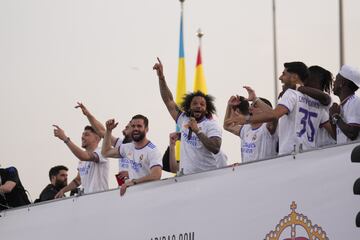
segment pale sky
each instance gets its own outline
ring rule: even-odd
[[[180,3],[176,0],[138,0],[134,1],[112,0],[0,0],[0,102],[2,139],[0,149],[2,167],[14,166],[18,168],[22,181],[34,200],[48,183],[48,171],[53,166],[61,164],[69,167],[69,182],[76,174],[77,160],[63,142],[53,136],[52,123],[62,127],[70,138],[79,145],[83,127],[88,124],[86,118],[74,107],[77,101],[82,101],[101,122],[113,117],[120,122],[115,134],[120,136],[122,128],[134,114],[140,113],[148,116],[150,123],[148,136],[163,153],[168,143],[168,134],[176,128],[161,99],[156,75],[152,68],[157,56],[162,59],[168,84],[174,94],[177,79]],[[187,90],[192,91],[198,41],[195,32],[200,27],[203,31],[203,65],[209,93],[214,95],[220,125],[222,125],[227,99],[234,94],[245,95],[242,85],[251,85],[259,95],[274,101],[274,90],[272,20],[272,0],[243,1],[235,0],[217,1],[187,0],[185,4],[184,23]],[[283,63],[287,61],[303,61],[309,66],[316,64],[325,67],[336,75],[339,68],[338,0],[277,0],[278,77],[282,70]],[[344,0],[345,63],[360,67],[360,35],[359,31],[360,19],[360,0]],[[231,163],[240,161],[240,140],[224,130],[222,149],[228,156]],[[117,159],[111,159],[110,186],[116,187],[114,175],[117,171]]]

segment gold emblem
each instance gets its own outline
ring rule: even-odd
[[[314,239],[323,240],[328,240],[328,238],[325,231],[317,224],[313,225],[311,221],[308,217],[295,211],[297,207],[296,203],[293,201],[289,208],[293,211],[291,213],[280,220],[279,224],[276,225],[275,230],[270,232],[265,236],[264,240],[277,240],[281,239],[288,240],[310,240]],[[291,236],[285,239],[284,236],[281,236],[285,229],[290,228],[291,232]],[[308,236],[297,236],[297,231],[305,233]]]

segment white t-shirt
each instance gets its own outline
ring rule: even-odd
[[[277,135],[275,132],[272,136],[267,128],[264,122],[259,128],[253,129],[249,123],[241,127],[240,132],[241,146],[241,150],[242,162],[247,162],[260,159],[271,157],[276,155],[276,147],[278,139],[277,140]]]
[[[348,99],[341,107],[340,115],[341,115],[344,122],[348,124],[356,124],[360,125],[360,98],[356,95],[352,95],[352,96],[348,98]],[[341,130],[337,125],[336,131],[337,129],[337,143],[339,144],[346,143],[351,141]],[[356,140],[360,140],[360,134],[359,134]]]
[[[227,156],[224,152],[220,150],[219,153],[215,154],[214,153],[214,157],[216,161],[216,166],[217,168],[221,168],[227,166],[227,160],[228,160]]]
[[[294,149],[295,144],[298,148],[301,143],[303,150],[311,149],[316,147],[315,142],[320,125],[326,122],[329,118],[328,114],[318,101],[297,91],[288,88],[279,101],[278,105],[284,106],[288,109],[288,113],[280,118],[278,126],[279,128],[279,154],[290,154]]]
[[[117,149],[119,149],[120,145],[122,145],[123,139],[120,137],[119,136],[116,140],[115,145],[114,143],[114,148]],[[126,168],[122,165],[121,158],[119,158],[118,163],[119,168],[119,172],[122,171],[129,171],[129,168]]]
[[[186,116],[185,113],[181,113],[177,119],[177,123],[180,129],[181,133],[180,160],[180,170],[183,169],[184,174],[188,174],[200,172],[217,168],[217,162],[213,154],[207,149],[205,147],[195,133],[192,133],[190,138],[188,140],[189,130],[186,126],[189,121],[189,117]],[[208,138],[213,137],[217,137],[221,138],[222,134],[222,131],[217,122],[213,119],[205,118],[197,123],[199,128]]]
[[[78,170],[80,175],[82,185],[84,189],[84,193],[88,193],[101,191],[108,190],[109,163],[107,159],[101,155],[100,147],[93,152],[99,157],[99,162],[85,161],[80,161],[78,166]]]
[[[146,176],[150,174],[150,169],[155,166],[162,166],[162,156],[160,152],[157,148],[153,143],[149,141],[147,145],[142,148],[138,149],[135,146],[133,142],[125,144],[121,144],[119,148],[120,160],[120,167],[127,170],[129,174],[129,179],[137,179]]]

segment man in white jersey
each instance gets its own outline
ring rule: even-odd
[[[127,165],[129,179],[121,186],[120,193],[121,195],[125,194],[127,187],[141,183],[151,181],[158,180],[161,178],[162,170],[162,164],[161,153],[151,141],[147,139],[146,135],[148,131],[148,120],[145,116],[138,114],[133,117],[131,121],[131,127],[132,131],[131,134],[133,142],[125,144],[121,144],[118,148],[111,147],[111,135],[112,131],[117,125],[114,119],[108,120],[106,123],[106,130],[102,147],[102,154],[107,157],[116,158],[120,158],[123,165]]]
[[[56,194],[55,198],[63,197],[65,192],[73,190],[81,184],[84,189],[84,193],[88,193],[100,191],[108,190],[108,185],[109,163],[107,159],[102,155],[100,149],[98,149],[98,145],[101,139],[94,129],[90,126],[86,126],[82,135],[82,148],[86,149],[84,151],[74,143],[65,133],[63,129],[56,125],[52,125],[55,127],[54,131],[54,135],[64,142],[71,151],[80,161],[78,167],[78,173],[76,177],[67,186],[63,188]]]
[[[326,112],[328,112],[332,101],[330,96],[330,92],[332,88],[333,77],[331,72],[319,66],[315,65],[308,68],[309,72],[309,78],[304,82],[304,86],[299,87],[298,91],[311,97],[318,100],[323,106]],[[336,144],[335,135],[335,130],[331,135],[324,127],[320,127],[315,141],[317,147],[320,147],[332,144]]]
[[[257,98],[254,90],[247,86],[243,87],[248,91],[249,95],[248,100],[253,102],[251,105],[247,104],[248,108],[244,109],[239,108],[239,106],[242,102],[247,100],[238,96],[233,96],[229,99],[225,117],[224,120],[224,129],[241,138],[241,152],[242,162],[246,162],[272,157],[276,155],[276,148],[278,140],[276,131],[277,125],[277,120],[267,123],[261,123],[241,125],[235,125],[230,121],[234,111],[238,111],[241,115],[256,115],[263,112],[257,105]],[[267,100],[263,98],[259,98],[264,102],[272,109],[271,103]]]
[[[325,110],[320,107],[320,102],[291,88],[302,86],[304,81],[309,75],[307,67],[304,63],[300,62],[284,63],[284,70],[282,74],[279,78],[283,85],[284,92],[276,108],[273,110],[259,114],[255,116],[244,116],[240,115],[233,117],[233,122],[241,125],[245,124],[267,122],[279,119],[279,154],[291,154],[296,148],[301,146],[304,151],[315,147],[315,140],[319,127],[323,124],[328,131],[332,131],[331,127],[328,121],[328,116]],[[264,104],[260,99],[258,102],[260,108],[265,109]]]
[[[181,136],[180,159],[180,170],[185,174],[191,174],[217,168],[218,164],[214,154],[220,153],[222,132],[220,127],[217,122],[212,117],[216,110],[213,101],[213,97],[205,94],[199,91],[185,95],[184,100],[181,107],[183,111],[177,105],[174,100],[171,92],[166,83],[163,71],[163,66],[159,59],[152,69],[156,70],[159,80],[159,84],[161,96],[171,116],[180,128]]]
[[[105,128],[103,124],[95,118],[95,117],[86,107],[83,103],[79,102],[78,102],[75,108],[79,108],[83,111],[82,112],[87,118],[89,122],[94,129],[101,138],[104,138],[105,132]],[[111,136],[111,145],[117,148],[122,144],[132,142],[131,135],[131,126],[130,122],[129,122],[122,131],[123,137],[116,137],[112,135]],[[120,158],[118,162],[119,164],[119,173],[117,174],[117,178],[122,179],[129,178],[127,165],[122,163],[121,159]]]
[[[336,125],[337,144],[347,143],[353,140],[360,140],[360,133],[359,135],[360,128],[360,98],[354,93],[359,89],[360,83],[360,72],[357,68],[347,65],[343,65],[340,70],[336,77],[334,84],[333,90],[334,94],[338,96],[340,100],[340,105],[334,103],[330,109],[330,114],[335,128]]]

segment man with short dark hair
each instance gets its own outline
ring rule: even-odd
[[[66,186],[67,186],[68,168],[64,166],[60,165],[58,166],[52,167],[49,172],[49,174],[50,184],[47,185],[41,193],[38,200],[35,202],[39,202],[46,201],[54,199],[56,195],[60,190]]]
[[[112,130],[118,125],[113,118],[106,122],[106,130],[102,147],[102,153],[105,157],[120,158],[121,164],[125,167],[129,169],[129,171],[124,171],[124,177],[129,178],[125,183],[121,185],[120,193],[121,195],[125,194],[127,187],[141,183],[157,180],[161,178],[162,171],[161,154],[155,145],[146,137],[148,130],[148,120],[145,116],[138,114],[133,117],[131,121],[131,135],[133,142],[122,144],[117,148],[111,147],[111,136]]]
[[[17,207],[25,205],[30,204],[30,202],[27,196],[24,188],[20,180],[17,169],[14,167],[10,167],[8,168],[0,168],[0,211],[8,208]]]
[[[86,149],[84,151],[74,143],[65,133],[63,129],[56,125],[52,125],[55,127],[54,132],[54,136],[57,137],[64,142],[71,151],[80,161],[78,167],[78,173],[76,177],[68,185],[63,188],[56,194],[55,198],[63,197],[65,192],[73,190],[81,184],[83,186],[85,195],[87,193],[102,191],[108,190],[108,185],[109,163],[107,159],[101,155],[101,150],[97,147],[101,139],[92,126],[86,126],[82,134],[82,148]]]
[[[214,120],[213,115],[216,111],[214,104],[214,98],[210,95],[205,94],[200,91],[187,94],[184,96],[182,105],[178,106],[174,100],[171,92],[166,83],[162,63],[158,57],[158,62],[152,68],[156,70],[159,81],[160,92],[162,99],[168,110],[171,116],[176,122],[180,129],[181,135],[180,162],[179,170],[186,174],[190,174],[218,168],[218,162],[215,157],[220,151],[222,139],[222,131],[216,120]]]
[[[347,65],[343,65],[340,70],[336,77],[334,84],[333,91],[335,95],[339,97],[340,101],[340,105],[335,102],[330,109],[330,115],[332,119],[332,123],[336,126],[337,140],[337,144],[340,144],[360,139],[360,98],[354,94],[360,88],[360,72],[357,68]]]

